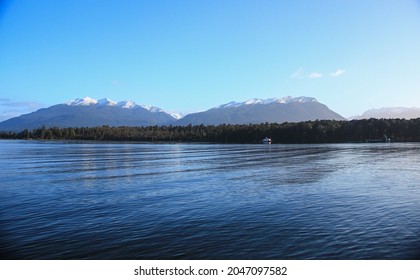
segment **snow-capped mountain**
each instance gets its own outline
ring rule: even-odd
[[[318,102],[315,98],[302,96],[294,98],[287,95],[286,97],[278,98],[261,99],[255,98],[242,102],[231,102],[215,107],[204,112],[190,114],[177,121],[176,124],[186,125],[190,124],[194,125],[201,124],[209,125],[226,124],[255,124],[268,122],[270,123],[295,122],[320,119],[325,119],[346,120],[342,116],[332,111],[325,105]]]
[[[147,105],[138,105],[132,101],[126,101],[116,102],[106,98],[97,100],[89,97],[85,97],[72,100],[68,102],[41,109],[32,113],[13,118],[0,123],[0,131],[20,131],[24,129],[31,129],[38,128],[42,126],[51,127],[91,127],[107,125],[112,126],[139,126],[160,125],[172,123],[178,120],[158,107]]]
[[[314,97],[294,97],[287,96],[282,98],[259,99],[255,98],[242,102],[232,102],[218,106],[203,112],[195,113],[184,116],[178,113],[168,113],[158,107],[147,105],[139,105],[132,101],[124,101],[116,102],[107,98],[97,100],[89,97],[80,98],[46,108],[24,115],[4,121],[0,123],[0,131],[21,131],[25,129],[34,129],[42,126],[51,127],[91,127],[107,125],[112,126],[131,126],[170,125],[186,125],[190,124],[197,125],[240,124],[295,122],[320,119],[328,119],[345,120],[342,116],[332,111],[325,105],[318,102]]]
[[[385,107],[387,108],[372,109],[365,112],[362,115],[353,117],[351,118],[356,119],[365,119],[374,118],[378,119],[385,118],[385,119],[390,118],[396,118],[407,119],[420,118],[420,108],[416,108],[414,107],[410,108],[404,107]]]

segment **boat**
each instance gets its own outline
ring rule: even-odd
[[[265,137],[262,141],[263,144],[271,144],[272,142],[271,138]]]
[[[382,135],[384,136],[382,138],[372,139],[366,139],[366,142],[369,143],[391,143],[391,139],[386,135]]]

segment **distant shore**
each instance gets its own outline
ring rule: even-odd
[[[108,126],[92,127],[59,128],[45,126],[31,130],[27,129],[17,132],[0,132],[0,139],[23,139],[46,140],[80,140],[113,141],[155,142],[170,143],[184,142],[223,143],[259,143],[266,137],[272,138],[272,143],[287,143],[291,144],[322,143],[393,142],[420,142],[420,118],[416,119],[375,119],[344,121],[326,120],[309,121],[294,123],[285,123],[237,124],[172,126],[168,125],[164,126],[120,127],[112,127]]]

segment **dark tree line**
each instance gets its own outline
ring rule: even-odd
[[[225,124],[221,125],[171,126],[124,127],[112,127],[106,126],[86,128],[88,127],[72,128],[42,127],[30,131],[26,129],[20,132],[0,132],[0,139],[47,139],[80,140],[129,141],[176,142],[199,142],[222,143],[258,143],[266,136],[272,138],[273,143],[336,143],[351,142],[380,141],[386,134],[392,141],[401,142],[420,142],[420,118],[417,119],[375,119],[344,121],[324,120],[310,121],[295,123],[269,123],[242,125],[233,125]]]

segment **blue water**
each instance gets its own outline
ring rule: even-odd
[[[420,144],[398,144],[267,145],[169,144],[17,141],[0,141],[0,250],[2,259],[420,259]]]

